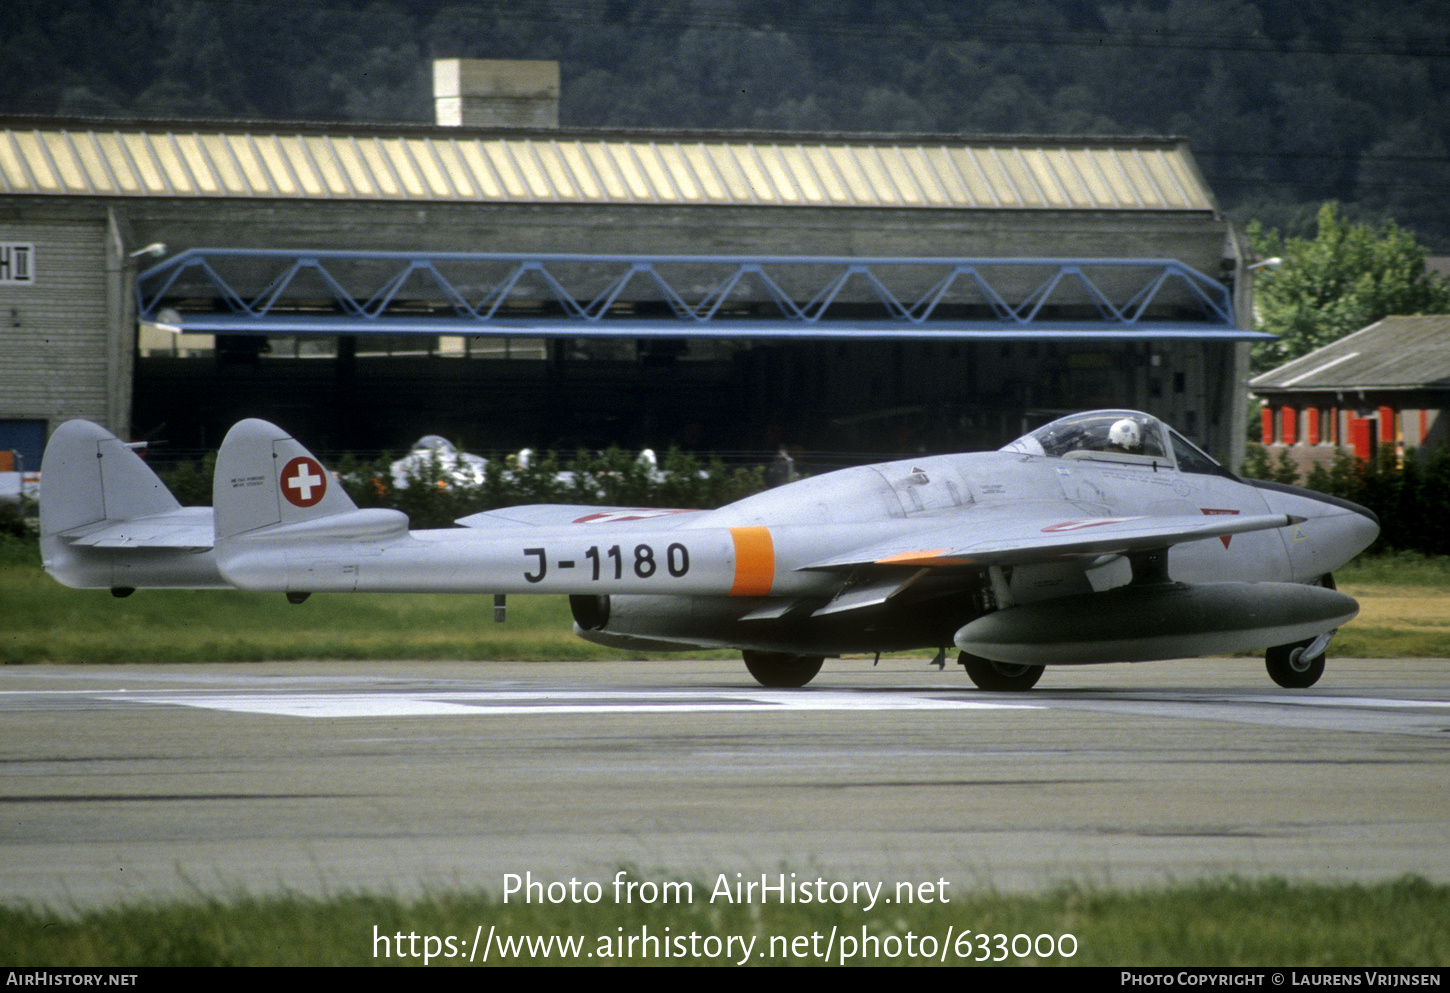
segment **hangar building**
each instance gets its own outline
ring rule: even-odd
[[[435,65],[439,124],[393,125],[26,119],[0,120],[0,445],[36,459],[47,433],[68,417],[92,418],[124,436],[167,441],[169,451],[205,451],[241,416],[269,417],[322,451],[400,449],[425,432],[448,435],[475,451],[639,444],[720,452],[773,451],[777,445],[866,454],[989,447],[1067,409],[1131,406],[1163,416],[1220,458],[1241,457],[1246,299],[1245,248],[1216,203],[1180,140],[583,130],[557,127],[557,65],[450,61]]]

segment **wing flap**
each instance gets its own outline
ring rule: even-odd
[[[899,574],[889,575],[858,585],[847,585],[829,602],[815,611],[812,616],[824,616],[877,606],[885,603],[909,587],[928,571],[923,568],[904,578]]]
[[[989,518],[961,521],[912,535],[899,536],[803,566],[808,570],[843,570],[866,566],[914,566],[920,568],[1022,564],[1073,556],[1121,554],[1165,548],[1175,544],[1288,526],[1298,520],[1290,515],[1137,516],[1081,518],[1035,515],[994,515]]]

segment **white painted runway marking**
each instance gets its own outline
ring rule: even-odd
[[[1262,695],[1240,698],[1249,702],[1264,704],[1304,706],[1359,708],[1413,708],[1450,709],[1450,701],[1356,697],[1307,697]]]
[[[223,687],[215,684],[175,689],[148,688],[29,691],[0,693],[0,709],[27,705],[21,699],[91,700],[111,705],[144,704],[277,717],[373,718],[610,715],[625,717],[667,714],[742,714],[926,712],[1056,711],[1064,714],[1113,714],[1124,720],[1159,719],[1209,721],[1299,729],[1445,736],[1450,730],[1450,700],[1356,694],[1216,692],[1199,689],[1105,693],[1039,692],[1026,699],[977,691],[910,687],[774,690],[759,687],[705,686],[675,688],[595,689],[556,683],[520,690],[520,681],[489,683],[448,681],[439,686],[409,681],[391,685],[352,680],[247,680],[245,686]]]
[[[904,692],[775,692],[756,690],[716,690],[700,693],[672,691],[602,692],[541,690],[536,692],[442,691],[431,692],[226,694],[198,693],[105,695],[109,701],[181,706],[230,712],[314,718],[604,714],[640,714],[724,712],[861,711],[908,710],[1005,710],[1044,709],[1039,704],[965,700]]]

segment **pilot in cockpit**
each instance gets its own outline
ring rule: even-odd
[[[1143,447],[1141,430],[1136,422],[1128,418],[1123,418],[1116,421],[1109,430],[1109,451],[1119,452],[1127,454],[1142,454]]]

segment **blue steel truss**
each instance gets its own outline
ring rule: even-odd
[[[272,335],[409,334],[534,337],[945,338],[1169,338],[1249,340],[1267,337],[1237,328],[1228,287],[1177,261],[1138,259],[744,257],[191,249],[141,273],[136,280],[139,318],[194,333]]]

